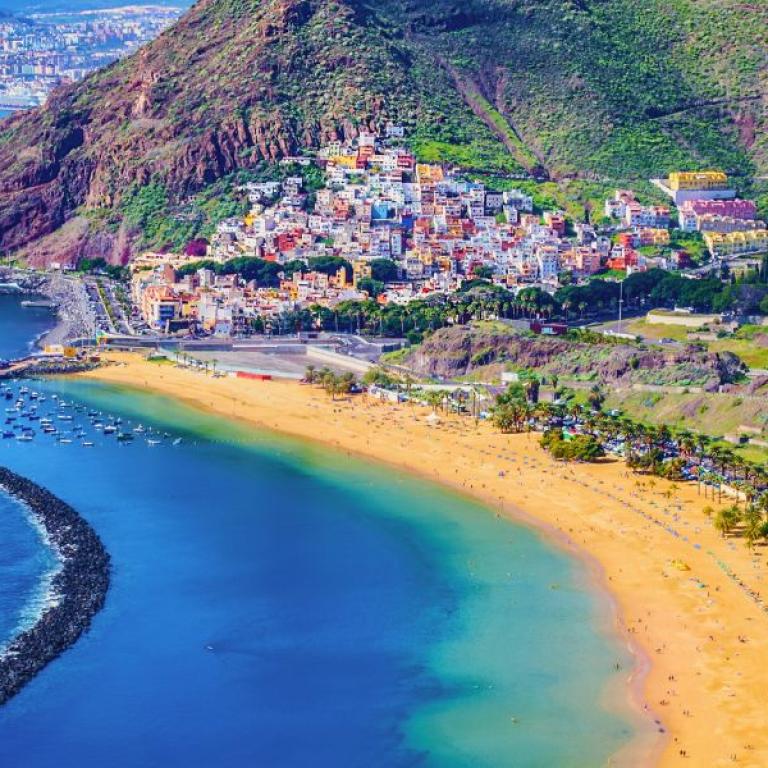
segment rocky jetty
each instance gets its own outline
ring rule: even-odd
[[[9,368],[0,371],[0,380],[18,379],[23,378],[27,379],[45,376],[52,376],[69,375],[90,370],[98,367],[98,363],[82,360],[67,360],[26,358],[12,364]]]
[[[100,539],[88,523],[71,507],[45,489],[5,468],[0,467],[0,487],[26,505],[45,530],[50,544],[56,551],[61,560],[61,567],[52,580],[52,588],[55,598],[33,626],[19,634],[6,648],[0,657],[0,706],[6,702],[23,688],[41,669],[71,646],[88,629],[95,614],[103,607],[110,580],[110,558]]]

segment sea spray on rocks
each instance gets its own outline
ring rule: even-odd
[[[51,589],[56,599],[43,612],[34,626],[20,633],[5,649],[0,658],[0,706],[9,700],[45,666],[77,641],[81,634],[88,629],[94,615],[103,607],[109,584],[110,572],[109,555],[94,530],[73,508],[37,484],[0,466],[0,487],[27,506],[31,513],[44,529],[49,542],[61,561],[61,567],[52,579]]]

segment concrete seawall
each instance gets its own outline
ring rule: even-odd
[[[329,365],[335,365],[360,374],[366,373],[369,369],[373,367],[373,364],[355,357],[338,353],[321,347],[312,345],[307,347],[306,354],[309,359]]]

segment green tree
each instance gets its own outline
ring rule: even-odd
[[[735,505],[719,509],[716,514],[713,523],[716,530],[724,537],[730,533],[738,523],[740,519],[740,511]]]
[[[393,260],[381,258],[382,259],[373,259],[370,263],[372,279],[383,283],[397,281],[399,274],[399,270],[397,265]]]

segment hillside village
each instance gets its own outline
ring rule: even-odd
[[[184,254],[144,253],[132,265],[132,298],[148,328],[158,331],[193,329],[219,335],[244,334],[274,326],[283,313],[311,306],[332,307],[344,301],[373,299],[381,305],[406,304],[415,299],[458,291],[466,279],[484,278],[513,293],[532,285],[552,294],[563,283],[578,283],[610,269],[624,276],[654,267],[689,271],[692,278],[700,267],[685,248],[673,247],[670,228],[675,221],[682,233],[698,233],[707,262],[745,264],[768,249],[768,233],[753,201],[739,199],[721,172],[671,173],[667,179],[653,181],[677,207],[676,215],[669,205],[642,205],[632,190],[617,190],[605,203],[605,227],[568,219],[562,210],[534,211],[534,197],[518,189],[495,190],[443,165],[419,163],[402,144],[403,128],[390,125],[384,136],[362,133],[355,140],[328,144],[314,157],[285,157],[281,180],[246,183],[242,189],[251,207],[245,216],[221,221],[212,240],[193,243]],[[252,264],[257,259],[267,267],[250,276],[247,269],[222,269],[222,265]]]

